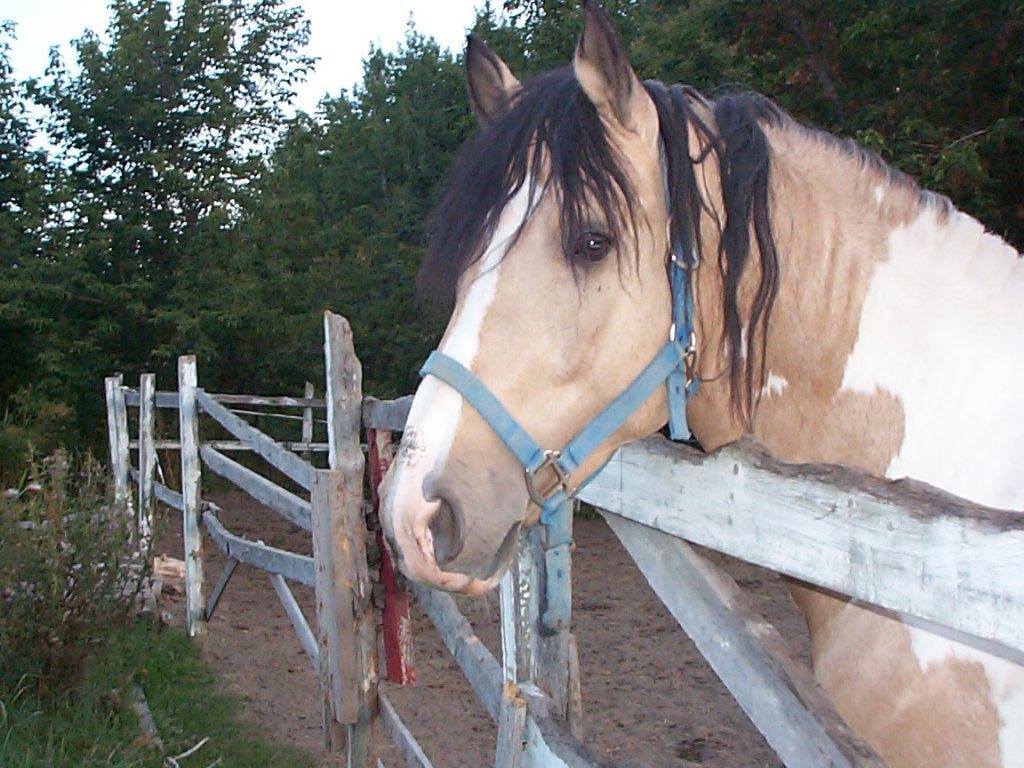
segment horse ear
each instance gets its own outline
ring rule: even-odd
[[[573,64],[575,75],[583,90],[604,120],[635,133],[646,134],[652,125],[656,134],[658,122],[654,105],[630,65],[625,48],[617,31],[606,13],[592,0],[584,0],[585,22],[576,50]]]
[[[470,34],[467,40],[467,46],[465,54],[466,83],[473,111],[479,121],[485,125],[491,125],[508,111],[516,94],[522,86],[503,60],[487,47],[477,36]]]

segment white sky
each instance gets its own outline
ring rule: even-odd
[[[310,42],[305,53],[319,57],[316,68],[299,88],[296,106],[311,113],[324,94],[337,95],[342,88],[350,89],[361,80],[363,62],[371,43],[392,51],[403,39],[411,12],[418,32],[436,39],[442,47],[458,51],[463,48],[466,34],[475,17],[475,6],[483,6],[484,0],[293,0],[292,4],[303,7],[311,24]],[[109,17],[108,0],[0,0],[0,18],[17,21],[17,39],[12,46],[11,59],[16,80],[43,75],[52,45],[60,45],[65,61],[74,63],[68,43],[90,28],[104,37]]]

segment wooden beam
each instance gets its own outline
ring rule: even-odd
[[[315,674],[319,673],[320,666],[317,642],[302,611],[283,577],[278,574],[270,573],[269,578],[294,629],[303,648],[310,660]]]
[[[154,434],[155,386],[155,374],[145,373],[140,376],[139,395],[139,443],[138,516],[137,525],[139,537],[140,551],[144,559],[148,559],[153,527],[154,505],[154,491],[153,487],[156,458]]]
[[[329,749],[338,749],[346,741],[350,760],[355,759],[359,765],[368,765],[370,746],[369,740],[376,690],[375,630],[370,600],[371,588],[365,554],[367,534],[361,506],[361,481],[357,488],[352,487],[353,480],[338,470],[318,470],[314,472],[313,492],[313,541],[321,686],[324,698],[325,731]],[[347,725],[347,739],[341,740],[336,724]]]
[[[200,449],[201,456],[210,469],[233,483],[255,499],[278,512],[294,524],[306,530],[311,530],[311,504],[298,496],[281,487],[254,471],[230,459],[205,443]]]
[[[201,463],[198,450],[199,442],[196,357],[191,355],[179,357],[178,364],[179,406],[179,435],[182,445],[180,453],[182,486],[184,558],[186,566],[186,619],[188,635],[202,643],[205,638],[205,603],[203,593],[203,545],[200,527],[201,505]]]
[[[498,723],[498,733],[496,747],[495,768],[521,768],[523,761],[527,715],[527,703],[519,694],[518,685],[507,679],[503,687],[501,706]]]
[[[413,660],[413,638],[409,593],[398,577],[378,519],[380,502],[379,486],[393,458],[390,432],[386,430],[366,429],[367,439],[372,511],[376,527],[375,534],[380,556],[379,579],[384,588],[385,596],[384,606],[381,612],[381,629],[386,663],[385,667],[388,680],[401,685],[409,685],[415,683],[416,678]]]
[[[343,317],[326,311],[324,317],[328,436],[330,447],[329,464],[332,469],[343,469],[354,476],[357,472],[361,477],[364,470],[364,459],[359,440],[362,433],[362,366],[355,354],[352,332],[347,320]]]
[[[693,551],[687,543],[621,517],[608,514],[604,516],[653,588],[788,768],[884,768],[871,749],[850,731],[816,683],[809,668],[793,659],[778,632],[751,608],[744,593],[726,574]]]
[[[303,461],[310,462],[311,458],[310,453],[310,446],[313,440],[313,409],[310,405],[303,409],[302,418],[301,442],[305,445],[303,457]],[[306,381],[304,393],[306,399],[312,399],[315,393],[314,383]]]
[[[163,503],[173,508],[183,512],[184,510],[184,500],[181,493],[176,492],[160,482],[154,482],[154,492],[157,499]]]
[[[749,442],[725,447],[710,455],[655,437],[622,448],[581,493],[582,499],[608,511],[684,539],[855,598],[952,629],[946,633],[1012,659],[1024,659],[1024,580],[1019,577],[1024,554],[1024,515],[981,507],[914,480],[886,481],[840,466],[785,465],[769,457],[764,450]]]
[[[205,620],[208,622],[212,619],[223,593],[235,571],[240,561],[233,557],[229,557],[227,562],[211,593],[205,609]]]
[[[315,586],[315,571],[314,558],[273,547],[262,542],[251,541],[228,531],[220,521],[215,512],[208,507],[203,516],[203,523],[212,540],[226,557],[233,558],[266,571],[279,574],[291,580],[309,586]]]
[[[378,697],[381,723],[404,759],[404,765],[408,768],[433,768],[432,764],[415,738],[401,720],[390,701],[383,692],[379,692]]]
[[[127,413],[125,403],[122,374],[105,378],[105,389],[108,425],[108,438],[111,460],[111,469],[114,481],[115,502],[126,505],[130,511],[131,506],[128,483],[129,474]]]
[[[309,490],[311,466],[294,453],[283,448],[271,438],[223,406],[201,390],[197,390],[196,397],[205,412],[237,438],[250,444],[255,452],[302,487]]]
[[[314,545],[331,557],[332,578],[343,580],[336,587],[325,581],[317,590],[327,598],[329,592],[338,611],[350,604],[351,616],[344,618],[351,626],[334,625],[336,640],[347,644],[352,660],[346,670],[356,698],[344,702],[344,719],[339,717],[341,703],[333,693],[324,703],[334,707],[332,722],[347,722],[346,747],[349,768],[369,768],[377,692],[376,643],[366,552],[366,528],[363,513],[363,489],[365,462],[361,447],[362,367],[355,353],[351,328],[345,318],[330,312],[324,312],[326,392],[330,468],[338,475],[331,480],[327,474],[318,472],[322,514],[331,514],[330,520],[314,520]],[[333,678],[321,677],[325,692],[335,691]],[[326,617],[321,623],[338,622],[343,619]],[[321,662],[322,674],[329,669]],[[318,511],[314,498],[314,519]],[[341,545],[349,548],[343,554]]]
[[[221,394],[213,393],[209,395],[216,401],[226,405],[247,405],[277,407],[322,409],[326,407],[326,401],[321,398],[297,398],[285,396],[261,396],[238,394]],[[156,393],[155,401],[157,409],[178,409],[178,397],[176,392],[165,391]],[[132,389],[126,389],[125,398],[128,405],[137,406],[139,402],[139,392]]]
[[[362,419],[365,427],[396,432],[403,432],[406,423],[413,398],[412,394],[393,400],[380,400],[370,397],[365,398],[362,407]]]
[[[276,407],[311,408],[321,409],[326,407],[326,399],[309,397],[298,398],[286,396],[262,396],[239,394],[213,394],[212,397],[218,402],[227,405],[252,405]]]
[[[278,445],[293,452],[306,451],[320,453],[326,453],[329,449],[329,444],[325,442],[313,442],[308,445],[303,442],[280,441]],[[219,451],[253,451],[253,447],[249,444],[238,440],[208,440],[203,442],[203,445],[207,445]],[[154,448],[161,450],[180,450],[180,441],[171,439],[154,440]],[[139,449],[140,445],[138,440],[131,440],[128,447],[133,450]]]
[[[500,588],[503,667],[505,678],[521,684],[530,683],[544,692],[549,698],[552,712],[569,724],[571,734],[581,741],[583,734],[583,710],[577,647],[574,636],[566,628],[553,633],[544,626],[542,620],[542,602],[546,594],[547,565],[544,548],[544,530],[538,526],[521,535],[513,562],[501,583]]]

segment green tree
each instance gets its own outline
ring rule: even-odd
[[[164,0],[113,0],[106,43],[89,31],[75,42],[78,70],[72,71],[55,54],[44,82],[33,83],[33,97],[48,113],[46,128],[64,173],[66,188],[51,222],[58,248],[27,266],[18,287],[24,303],[34,305],[42,343],[36,357],[47,390],[72,401],[84,431],[96,430],[101,423],[100,381],[112,369],[133,374],[144,368],[166,371],[174,355],[188,348],[215,362],[232,275],[230,257],[239,236],[234,226],[263,167],[262,161],[283,120],[282,109],[312,62],[299,52],[308,38],[308,23],[283,0],[184,0],[176,14]]]
[[[459,60],[410,27],[404,43],[392,54],[373,48],[364,63],[364,78],[353,93],[324,100],[316,120],[304,115],[292,122],[259,186],[260,198],[241,228],[249,245],[246,257],[258,274],[272,274],[289,288],[287,296],[253,285],[252,294],[261,296],[261,311],[269,311],[294,337],[276,339],[287,369],[310,371],[318,364],[319,350],[308,342],[319,334],[320,312],[326,307],[345,314],[353,323],[358,351],[364,363],[367,391],[379,396],[409,393],[416,382],[416,370],[438,338],[441,321],[418,312],[413,291],[416,270],[425,245],[425,223],[455,153],[472,127]]]
[[[0,368],[0,413],[5,413],[13,407],[12,396],[27,381],[31,381],[38,375],[37,362],[32,351],[38,344],[34,315],[25,304],[13,301],[8,289],[19,279],[26,266],[40,251],[46,212],[46,177],[48,171],[45,154],[31,147],[34,129],[26,110],[26,94],[22,86],[15,82],[9,59],[10,45],[15,36],[13,23],[3,21],[0,25],[0,271],[0,338],[4,338],[4,363]]]

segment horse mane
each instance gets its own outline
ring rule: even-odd
[[[679,85],[667,86],[657,81],[647,81],[644,85],[657,107],[667,162],[672,234],[674,240],[693,244],[695,253],[703,254],[698,220],[704,204],[698,190],[693,166],[712,153],[719,162],[724,220],[719,223],[718,267],[723,279],[722,307],[726,366],[733,412],[746,427],[750,428],[754,404],[765,378],[767,329],[778,290],[779,259],[772,227],[769,199],[771,160],[770,148],[762,126],[781,124],[787,117],[773,102],[754,92],[731,94],[709,103],[695,89]],[[755,254],[751,247],[751,231],[757,244],[757,281],[751,306],[745,309],[740,301],[740,286]],[[690,104],[696,99],[710,108],[714,121],[714,129],[700,119]],[[691,153],[688,127],[695,128],[702,146]]]

